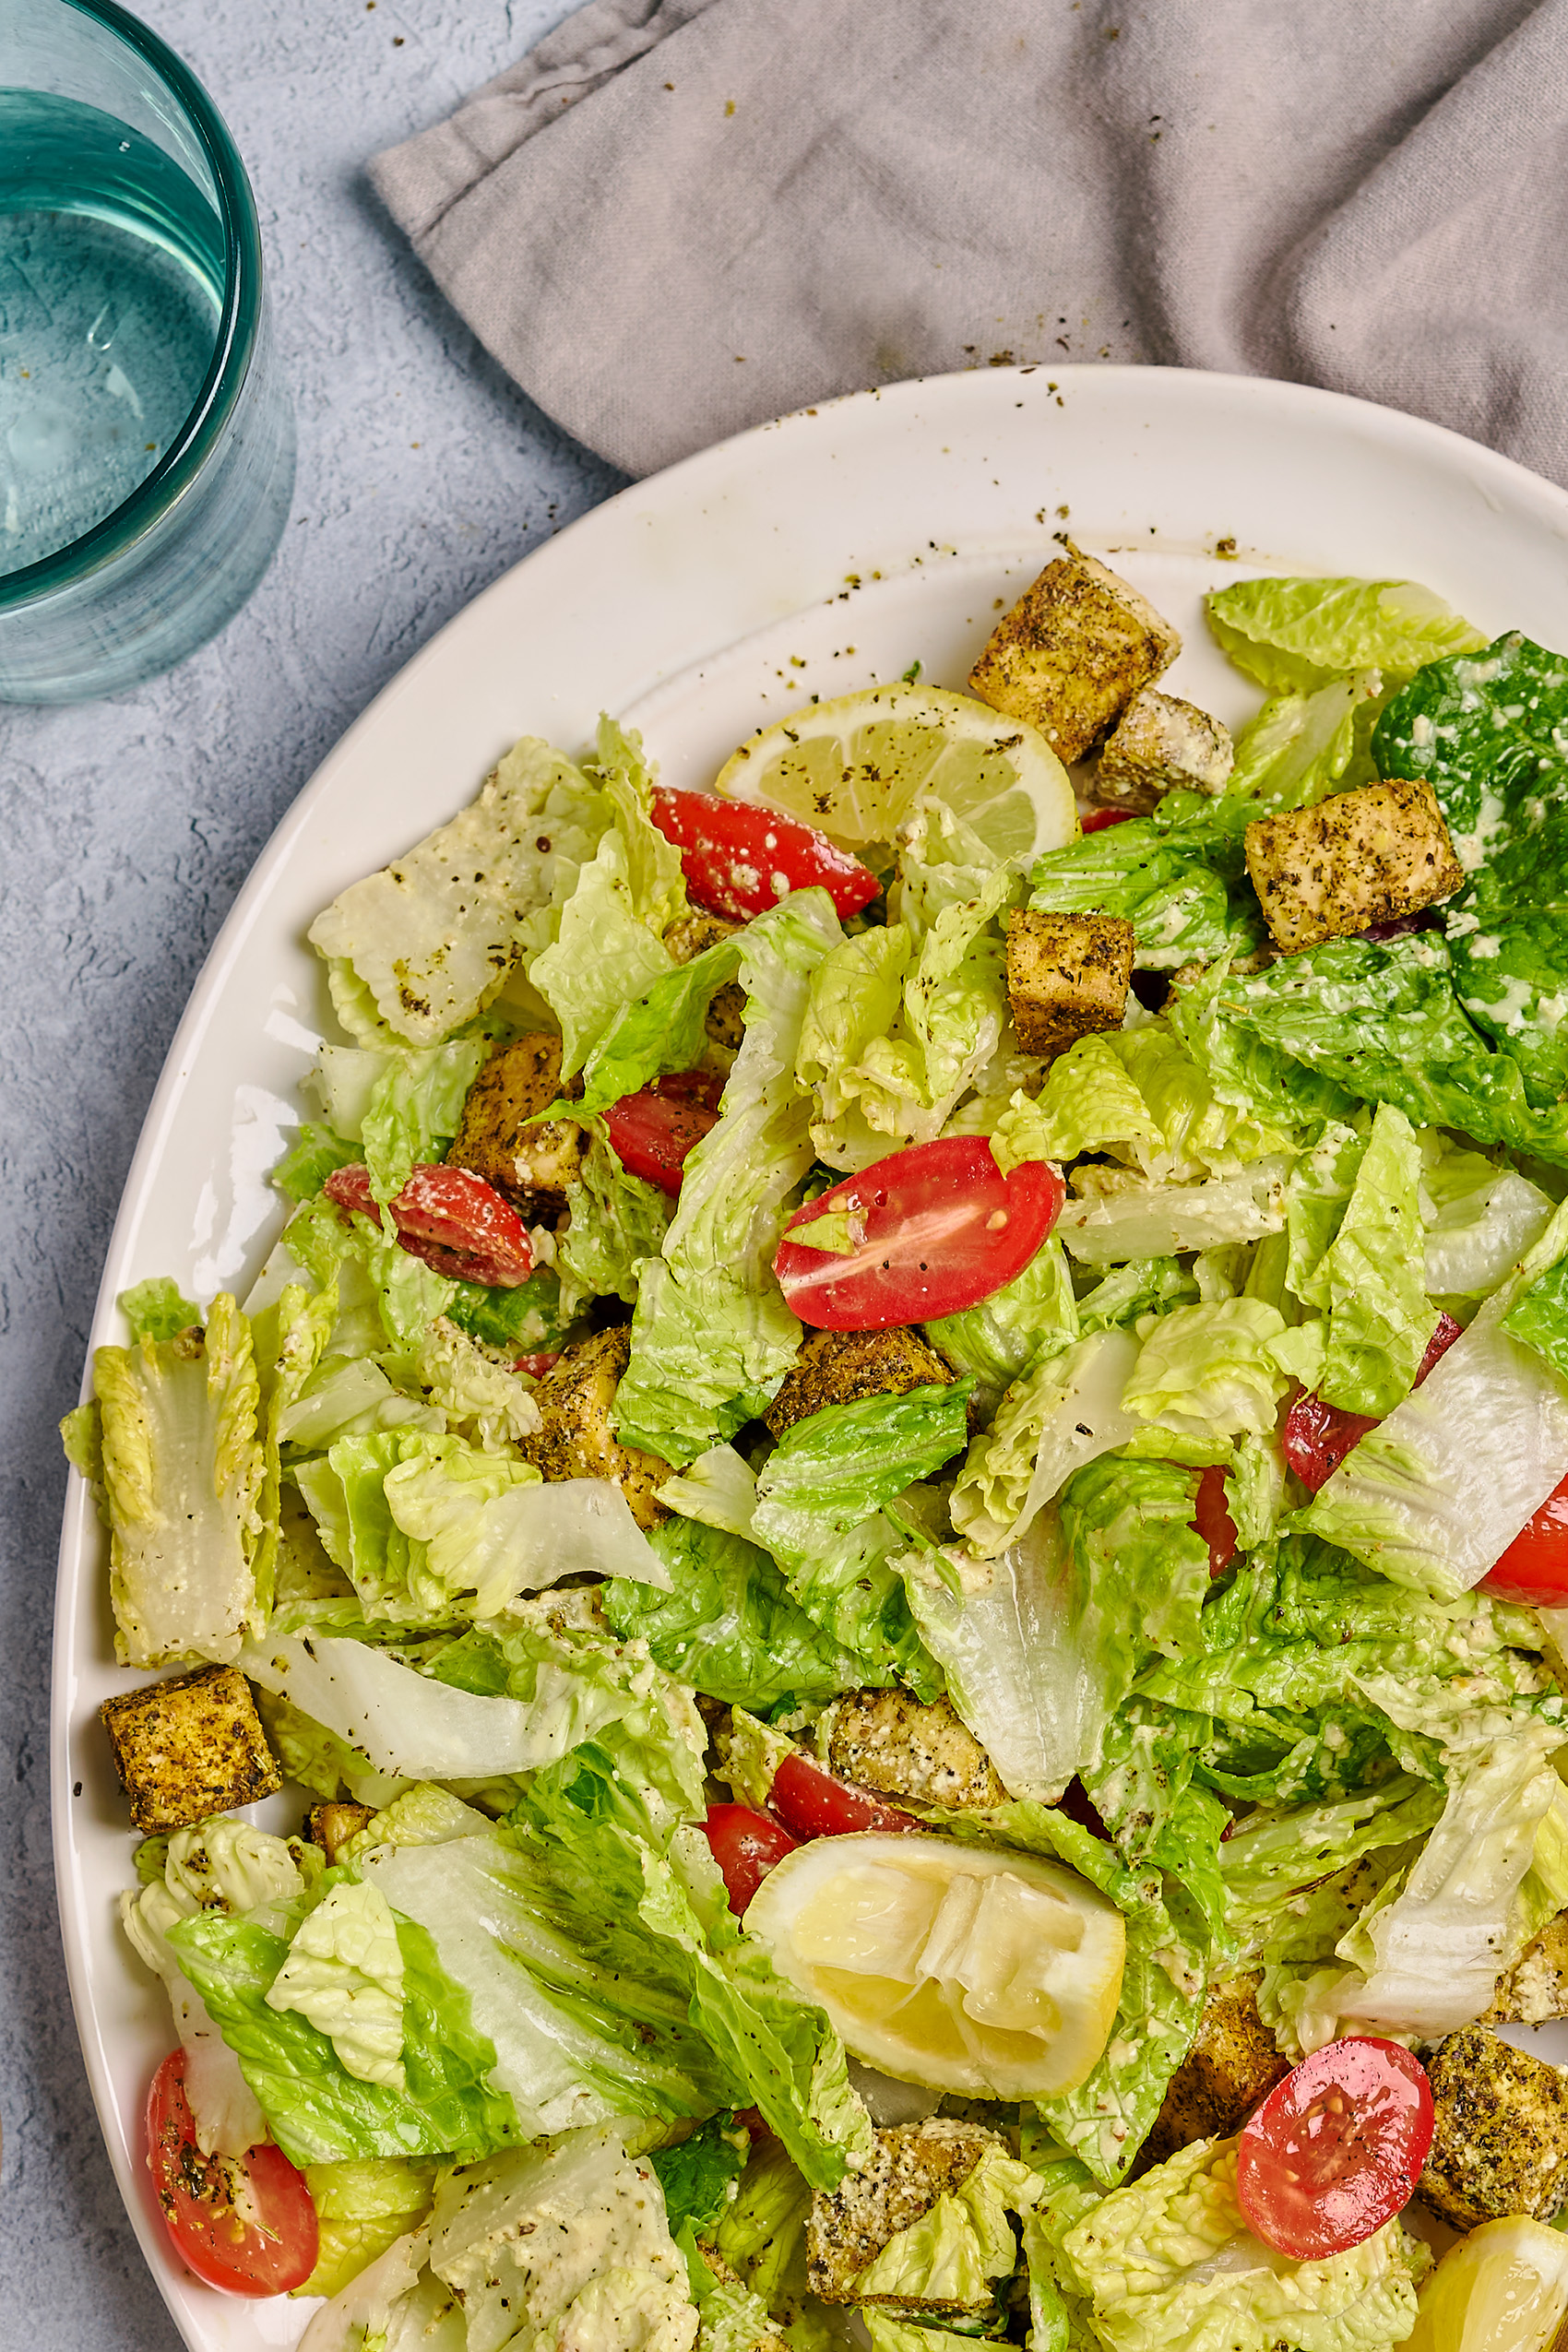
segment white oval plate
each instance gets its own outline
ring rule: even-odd
[[[576,749],[604,707],[641,725],[670,781],[704,782],[742,736],[814,691],[824,696],[902,672],[918,658],[929,681],[959,686],[995,615],[1049,560],[1062,529],[1131,576],[1184,632],[1175,687],[1235,721],[1255,700],[1205,638],[1200,595],[1245,570],[1405,576],[1425,581],[1491,633],[1516,624],[1550,644],[1568,645],[1568,494],[1429,423],[1329,394],[1254,379],[1109,367],[982,371],[855,396],[753,431],[626,491],[528,558],[447,626],[376,699],[296,801],[258,861],[206,962],[149,1110],[110,1247],[92,1338],[124,1338],[114,1296],[135,1279],[168,1273],[196,1297],[248,1286],[281,1221],[265,1178],[297,1118],[296,1091],[327,1015],[305,926],[339,889],[404,849],[468,800],[498,754],[526,731]],[[113,2164],[149,2264],[192,2352],[254,2352],[296,2340],[306,2308],[225,2298],[196,2284],[173,2261],[141,2156],[140,2109],[152,2068],[172,2042],[166,2004],[122,1941],[113,1898],[131,1876],[126,1817],[94,1710],[125,1678],[113,1665],[104,1544],[81,1481],[73,1479],[64,1522],[57,1603],[52,1755],[56,1866],[68,1976],[89,2077]]]

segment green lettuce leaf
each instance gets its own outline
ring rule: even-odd
[[[645,754],[640,735],[602,715],[598,724],[594,756],[585,770],[607,792],[625,849],[628,885],[637,919],[660,933],[688,910],[680,849],[654,825],[650,812],[656,775]]]
[[[656,980],[616,1013],[586,1059],[582,1098],[555,1106],[559,1115],[585,1118],[600,1112],[626,1094],[635,1093],[665,1074],[693,1070],[703,1062],[707,1042],[706,1022],[714,995],[736,977],[742,956],[739,938],[724,938]]]
[[[1380,671],[1370,667],[1337,675],[1311,692],[1288,692],[1272,696],[1236,741],[1236,764],[1225,790],[1228,798],[1246,800],[1257,816],[1313,805],[1335,790],[1348,790],[1375,779],[1370,747],[1372,730],[1388,695]]]
[[[642,1263],[630,1360],[616,1395],[621,1439],[681,1467],[758,1412],[790,1366],[799,1347],[800,1324],[785,1305],[770,1269],[786,1199],[812,1166],[808,1101],[794,1088],[793,1068],[813,973],[841,933],[825,892],[796,892],[749,923],[742,936],[747,1028],[722,1098],[720,1119],[684,1161],[680,1197],[659,1255]]]
[[[531,2136],[511,2097],[491,2084],[497,2061],[494,2047],[474,2027],[470,2002],[442,1971],[429,1935],[405,1918],[396,1923],[404,1972],[402,2087],[356,2077],[344,2067],[327,2036],[297,2011],[268,2008],[267,1996],[289,1955],[288,1918],[283,1933],[257,1920],[205,1910],[170,1929],[170,1939],[184,1968],[222,2031],[283,2152],[298,2166],[352,2157],[481,2152]]]
[[[1480,634],[1431,591],[1411,581],[1275,576],[1239,581],[1205,598],[1210,631],[1231,659],[1272,694],[1312,691],[1328,683],[1335,673],[1371,668],[1408,676],[1430,663],[1483,644]]]
[[[1343,938],[1286,957],[1250,978],[1225,977],[1216,984],[1213,1004],[1223,1023],[1367,1099],[1395,1103],[1414,1123],[1455,1127],[1483,1144],[1504,1144],[1554,1164],[1568,1164],[1568,1111],[1560,1104],[1534,1107],[1521,1063],[1511,1048],[1489,1046],[1458,1002],[1450,949],[1431,932],[1418,932],[1384,942]]]
[[[564,1079],[577,1073],[624,1006],[671,974],[673,965],[656,931],[638,916],[631,867],[624,835],[614,826],[602,835],[593,858],[583,865],[573,893],[561,909],[557,936],[529,965],[529,980],[550,1006],[562,1028],[562,1072]]]
[[[676,2237],[688,2222],[695,2231],[708,2237],[723,2217],[735,2193],[735,2186],[747,2163],[746,2132],[722,2117],[713,2117],[683,2142],[652,2152],[647,2159],[662,2188],[670,2227]]]
[[[1442,1298],[1474,1299],[1488,1295],[1511,1275],[1540,1237],[1551,1217],[1552,1202],[1547,1194],[1523,1175],[1483,1156],[1454,1146],[1440,1134],[1429,1130],[1421,1138],[1423,1160],[1421,1207],[1427,1229],[1424,1252],[1424,1279],[1428,1293]]]
[[[1152,1022],[1136,1029],[1099,1033],[1080,1039],[1052,1062],[1035,1104],[1020,1098],[997,1130],[1007,1156],[996,1155],[1004,1168],[1025,1157],[1066,1161],[1088,1153],[1107,1153],[1163,1182],[1176,1174],[1229,1173],[1269,1154],[1292,1148],[1291,1130],[1260,1121],[1218,1099],[1204,1072],[1176,1036],[1160,1022]],[[1027,1123],[1029,1148],[1021,1149]]]
[[[1274,1361],[1270,1347],[1286,1326],[1277,1309],[1253,1299],[1235,1297],[1176,1309],[1142,1325],[1143,1344],[1123,1395],[1123,1410],[1139,1420],[1185,1435],[1230,1437],[1245,1432],[1258,1437],[1274,1430],[1277,1407],[1290,1383]]]
[[[379,1888],[344,1882],[335,1884],[298,1925],[283,1965],[265,1996],[269,2009],[297,2012],[327,2036],[342,2066],[354,2079],[405,2090],[407,2079],[402,2059],[405,1965],[393,1914]]]
[[[926,1336],[959,1373],[973,1376],[977,1399],[986,1409],[993,1409],[1000,1394],[1029,1371],[1039,1360],[1066,1345],[1078,1336],[1079,1317],[1069,1266],[1054,1235],[1046,1241],[1019,1275],[977,1305],[925,1324]]]
[[[270,1182],[296,1205],[318,1194],[327,1177],[340,1168],[359,1162],[362,1156],[358,1146],[332,1133],[330,1128],[307,1121],[301,1123],[298,1141],[271,1171]]]
[[[1074,1469],[1136,1436],[1139,1426],[1122,1400],[1138,1357],[1138,1344],[1129,1333],[1112,1327],[1093,1333],[1061,1350],[1044,1355],[1004,1393],[991,1427],[975,1435],[949,1500],[953,1525],[980,1557],[994,1558],[1027,1533],[1037,1514],[1056,1495]]]
[[[790,1593],[810,1618],[861,1660],[861,1680],[885,1682],[898,1675],[933,1694],[938,1683],[913,1625],[902,1580],[888,1558],[900,1536],[882,1513],[911,1486],[943,1467],[966,1443],[968,1380],[830,1406],[788,1428],[758,1476],[754,1533],[783,1568]]]
[[[1417,2285],[1431,2263],[1429,2251],[1394,2219],[1353,2249],[1319,2261],[1300,2262],[1280,2256],[1253,2238],[1235,2193],[1236,2141],[1198,2141],[1100,2202],[1062,2238],[1062,2252],[1070,2286],[1092,2307],[1092,2327],[1109,2352],[1206,2352],[1223,2344],[1229,2352],[1277,2352],[1277,2346],[1299,2346],[1299,2352],[1380,2352],[1407,2336],[1415,2322]]]
[[[1098,1268],[1132,1259],[1209,1250],[1225,1244],[1253,1241],[1284,1228],[1285,1185],[1290,1160],[1281,1153],[1253,1161],[1241,1172],[1187,1183],[1153,1183],[1129,1171],[1087,1165],[1074,1171],[1071,1190],[1055,1229],[1072,1258]]]
[[[328,962],[350,966],[357,988],[377,1021],[410,1044],[429,1047],[494,998],[552,903],[569,897],[582,861],[591,857],[611,814],[608,802],[572,764],[539,739],[526,737],[499,763],[474,802],[392,864],[346,889],[310,928],[310,941]]]
[[[849,2158],[870,2153],[870,2125],[848,2082],[843,2052],[824,2015],[780,1980],[759,1945],[742,1936],[701,1831],[662,1823],[610,1752],[590,1742],[532,1778],[513,1817],[525,1847],[536,1855],[571,1908],[585,1959],[612,1969],[634,1964],[678,2002],[711,2054],[711,2063],[730,2087],[724,2105],[755,2105],[813,2185],[835,2186]]]
[[[1313,1275],[1328,1313],[1325,1355],[1315,1386],[1328,1403],[1358,1414],[1384,1417],[1409,1393],[1438,1318],[1424,1288],[1425,1238],[1418,1200],[1422,1161],[1417,1138],[1403,1112],[1385,1101],[1378,1107],[1336,1232]]]
[[[1385,711],[1373,742],[1381,775],[1426,778],[1433,787],[1468,879],[1443,909],[1455,990],[1467,1016],[1522,1070],[1530,1104],[1548,1111],[1568,1087],[1568,1002],[1561,979],[1568,958],[1568,766],[1563,730],[1568,719],[1568,661],[1513,631],[1473,657],[1464,653],[1424,669]]]
[[[650,1546],[670,1573],[671,1591],[661,1596],[646,1586],[617,1578],[603,1588],[601,1601],[606,1620],[618,1633],[643,1641],[660,1668],[714,1698],[754,1711],[824,1700],[860,1683],[862,1661],[838,1644],[791,1598],[773,1557],[744,1538],[690,1519],[671,1519],[649,1536]]]
[[[1032,909],[1055,912],[1099,911],[1128,919],[1134,926],[1136,964],[1145,969],[1173,970],[1193,960],[1206,962],[1232,954],[1249,955],[1265,943],[1266,933],[1254,895],[1246,881],[1242,836],[1253,811],[1246,804],[1206,801],[1194,793],[1168,793],[1155,815],[1108,827],[1039,859],[1033,871]]]
[[[1568,1260],[1560,1258],[1521,1291],[1502,1320],[1502,1329],[1514,1338],[1525,1342],[1563,1378],[1568,1380]]]
[[[434,2176],[432,2169],[394,2156],[319,2164],[306,2168],[306,2181],[318,2223],[318,2252],[315,2269],[296,2293],[304,2296],[335,2296],[399,2238],[418,2228],[431,2210]]]
[[[634,1305],[639,1293],[639,1268],[661,1252],[672,1213],[671,1198],[659,1188],[627,1172],[596,1125],[577,1174],[567,1187],[568,1220],[558,1245],[562,1310],[573,1316],[591,1299],[614,1295]]]
[[[1001,1041],[1007,1016],[1004,944],[994,919],[1020,888],[1010,868],[998,867],[969,896],[939,906],[919,938],[906,921],[862,932],[830,949],[814,973],[796,1056],[796,1080],[815,1094],[812,1137],[818,1158],[833,1168],[859,1168],[903,1142],[932,1139]]]
[[[185,1299],[171,1277],[151,1277],[119,1294],[115,1302],[130,1326],[134,1341],[169,1342],[184,1330],[202,1324],[202,1312],[198,1306]]]
[[[116,1624],[116,1654],[123,1664],[147,1668],[193,1657],[229,1663],[261,1619],[253,1563],[262,1526],[257,1506],[264,1475],[259,1385],[249,1324],[229,1293],[219,1293],[208,1310],[202,1340],[142,1341],[132,1348],[99,1348],[93,1360],[101,1429],[101,1466],[111,1528],[111,1595]]]

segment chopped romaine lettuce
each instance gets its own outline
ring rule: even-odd
[[[1138,1358],[1138,1343],[1129,1333],[1113,1328],[1099,1330],[1058,1352],[1044,1355],[1004,1396],[991,1427],[975,1436],[953,1491],[950,1508],[954,1526],[980,1557],[994,1558],[1021,1538],[1075,1468],[1137,1435],[1138,1422],[1123,1406],[1123,1396]]]
[[[116,1652],[123,1664],[147,1668],[189,1657],[232,1662],[245,1637],[262,1624],[253,1565],[262,1526],[258,1506],[264,1474],[259,1388],[250,1327],[230,1293],[219,1293],[208,1311],[203,1333],[164,1341],[143,1340],[133,1348],[99,1348],[93,1362],[101,1421],[101,1465],[111,1527],[111,1593],[116,1625]]]
[[[202,1324],[201,1309],[184,1297],[171,1277],[151,1277],[119,1294],[115,1303],[129,1324],[134,1341],[148,1340],[154,1343],[171,1341],[181,1332]]]
[[[860,1683],[864,1661],[832,1639],[790,1597],[773,1556],[742,1536],[678,1517],[655,1531],[648,1540],[669,1573],[671,1590],[663,1597],[644,1585],[618,1579],[604,1586],[602,1603],[607,1621],[625,1637],[645,1641],[658,1665],[715,1699],[763,1712],[786,1703],[820,1702]]]
[[[1132,921],[1138,966],[1171,971],[1190,961],[1252,954],[1267,937],[1255,897],[1246,883],[1242,835],[1253,812],[1246,804],[1206,801],[1194,793],[1168,793],[1156,815],[1108,827],[1039,859],[1033,871],[1032,909],[1054,912],[1100,911]]]
[[[1336,1234],[1314,1277],[1328,1313],[1324,1357],[1314,1385],[1327,1403],[1358,1414],[1384,1417],[1409,1393],[1438,1316],[1424,1289],[1425,1241],[1418,1198],[1421,1164],[1419,1142],[1403,1112],[1386,1102],[1379,1105]]]
[[[1069,1253],[1080,1263],[1099,1268],[1137,1258],[1206,1250],[1225,1243],[1253,1241],[1284,1228],[1285,1183],[1289,1163],[1283,1155],[1269,1155],[1234,1174],[1194,1183],[1156,1183],[1124,1171],[1089,1166],[1079,1170],[1056,1228]]]
[[[1428,663],[1481,646],[1481,635],[1431,590],[1408,581],[1328,577],[1270,576],[1238,582],[1206,598],[1206,611],[1211,631],[1230,659],[1271,694],[1313,691],[1336,674],[1370,667],[1406,677]]]
[[[472,804],[392,864],[345,890],[311,927],[310,941],[325,957],[348,964],[375,1016],[400,1039],[420,1047],[434,1044],[494,998],[530,937],[529,927],[554,900],[570,895],[581,862],[591,856],[611,814],[607,800],[572,763],[537,738],[524,738],[499,764]]]
[[[723,1094],[720,1119],[684,1160],[680,1197],[659,1255],[642,1262],[630,1361],[616,1399],[620,1437],[680,1467],[759,1411],[794,1360],[801,1332],[770,1272],[785,1201],[812,1165],[808,1101],[797,1093],[792,1075],[813,972],[842,934],[826,892],[796,892],[750,923],[742,934],[742,982],[746,992],[746,1032]]]
[[[1001,1393],[1028,1372],[1040,1358],[1066,1345],[1078,1336],[1079,1319],[1070,1271],[1059,1241],[1052,1234],[1018,1276],[976,1305],[926,1324],[926,1335],[957,1372],[974,1376],[977,1401],[990,1412]]]

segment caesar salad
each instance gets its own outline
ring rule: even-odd
[[[278,1184],[282,1231],[251,1294],[191,1301],[166,1277],[137,1283],[64,1439],[105,1516],[118,1661],[137,1678],[101,1710],[137,1832],[121,1907],[130,1953],[168,1988],[174,2045],[148,2089],[147,2152],[176,2260],[227,2292],[310,2297],[309,2352],[962,2352],[978,2338],[1072,2352],[1545,2352],[1568,2308],[1568,2083],[1507,2030],[1568,2013],[1568,657],[1471,624],[1412,582],[1240,577],[1206,599],[1207,627],[1265,700],[1240,736],[1164,687],[1180,636],[1128,582],[1065,540],[954,690],[909,674],[759,728],[704,792],[660,786],[636,735],[606,719],[586,758],[525,738],[455,818],[340,895],[312,926],[336,1017]],[[245,1817],[286,1785],[312,1801],[292,1835]]]

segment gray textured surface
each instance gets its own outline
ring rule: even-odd
[[[448,311],[362,183],[362,158],[446,112],[564,12],[553,0],[288,0],[273,10],[238,0],[145,0],[142,12],[196,67],[225,113],[252,170],[267,243],[279,339],[295,389],[300,438],[299,487],[279,557],[249,606],[219,639],[170,676],[111,701],[58,712],[0,707],[0,1846],[8,1865],[0,1924],[0,2119],[5,2124],[0,2239],[0,2346],[4,2352],[168,2352],[177,2340],[126,2224],[92,2112],[66,1999],[50,1872],[46,1713],[53,1565],[64,1478],[53,1424],[77,1396],[85,1337],[113,1217],[149,1093],[194,978],[244,874],[286,806],[353,717],[434,631],[532,546],[620,483],[541,419]]]

